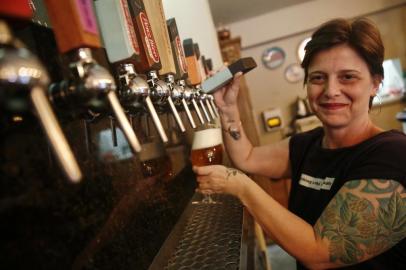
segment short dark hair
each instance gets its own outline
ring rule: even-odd
[[[365,18],[362,18],[352,21],[340,18],[331,20],[321,25],[313,34],[311,39],[305,47],[305,55],[301,64],[305,71],[304,84],[307,84],[309,66],[315,55],[321,51],[328,49],[341,44],[346,44],[355,50],[366,63],[372,76],[379,75],[383,78],[384,74],[382,65],[384,57],[384,48],[378,28],[369,20]]]

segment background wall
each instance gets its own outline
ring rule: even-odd
[[[339,1],[313,1],[281,10],[229,25],[232,36],[241,36],[243,46],[242,55],[254,57],[258,64],[258,68],[245,76],[250,90],[254,116],[256,120],[256,125],[261,144],[263,144],[282,139],[287,129],[269,133],[265,132],[260,112],[270,108],[281,108],[284,125],[288,126],[294,117],[296,97],[304,98],[307,94],[302,82],[290,83],[285,80],[284,73],[287,66],[293,63],[300,63],[296,53],[298,45],[304,38],[309,37],[319,24],[331,18],[338,17],[351,18],[361,16],[365,16],[376,22],[381,32],[386,51],[385,58],[400,58],[404,70],[406,66],[406,1],[393,1],[389,0],[379,1],[371,0],[351,1],[347,0]],[[395,118],[396,113],[404,108],[404,104],[399,101],[373,109],[371,113],[372,120],[385,129],[401,129],[401,125]],[[280,67],[271,70],[264,67],[261,57],[265,50],[275,46],[282,48],[286,54],[286,59]]]
[[[166,18],[168,19],[174,17],[176,20],[181,40],[192,38],[194,42],[198,42],[201,53],[207,58],[211,58],[213,62],[213,66],[215,70],[222,66],[222,60],[217,38],[217,33],[213,21],[209,5],[207,0],[163,0],[163,4]]]
[[[284,77],[284,71],[289,64],[299,63],[296,52],[299,43],[313,32],[317,26],[329,19],[337,17],[351,18],[365,16],[376,22],[381,32],[386,49],[385,59],[400,57],[403,69],[406,69],[406,0],[315,0],[292,6],[252,18],[228,25],[232,36],[241,36],[242,44],[242,56],[253,56],[258,64],[258,69],[245,75],[250,90],[254,116],[256,120],[256,127],[262,144],[282,139],[286,130],[269,133],[264,131],[261,115],[262,111],[271,108],[281,108],[284,125],[289,125],[294,115],[296,97],[306,97],[306,92],[301,83],[288,83]],[[213,22],[209,5],[207,0],[163,0],[164,7],[167,18],[176,17],[181,38],[193,38],[199,45],[203,55],[213,59],[213,64],[215,69],[222,65],[215,27]],[[400,123],[395,120],[396,113],[404,108],[404,104],[400,102],[394,102],[375,109],[370,113],[374,122],[386,129],[394,128],[401,129]],[[286,54],[285,64],[274,70],[265,69],[262,63],[261,57],[264,50],[276,46],[282,48]]]

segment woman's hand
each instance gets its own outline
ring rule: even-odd
[[[216,105],[219,107],[220,111],[227,111],[227,109],[233,106],[237,106],[237,99],[239,90],[239,86],[241,78],[243,74],[242,72],[237,72],[234,76],[233,80],[225,86],[213,93]]]
[[[250,180],[245,174],[238,170],[233,168],[228,168],[224,166],[220,165],[212,165],[210,166],[206,166],[200,167],[194,166],[193,169],[197,176],[197,181],[199,185],[197,191],[204,194],[219,193],[224,193],[240,197],[244,190],[244,186],[246,182]]]

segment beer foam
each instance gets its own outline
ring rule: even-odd
[[[192,150],[194,150],[206,148],[222,144],[222,133],[220,128],[210,128],[208,129],[195,131],[192,146]]]

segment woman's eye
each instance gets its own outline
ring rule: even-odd
[[[356,78],[355,75],[351,74],[344,74],[341,78],[345,81],[355,80],[354,79]]]
[[[309,77],[309,82],[312,83],[316,84],[318,83],[322,83],[324,80],[324,76],[320,75],[313,75]]]

